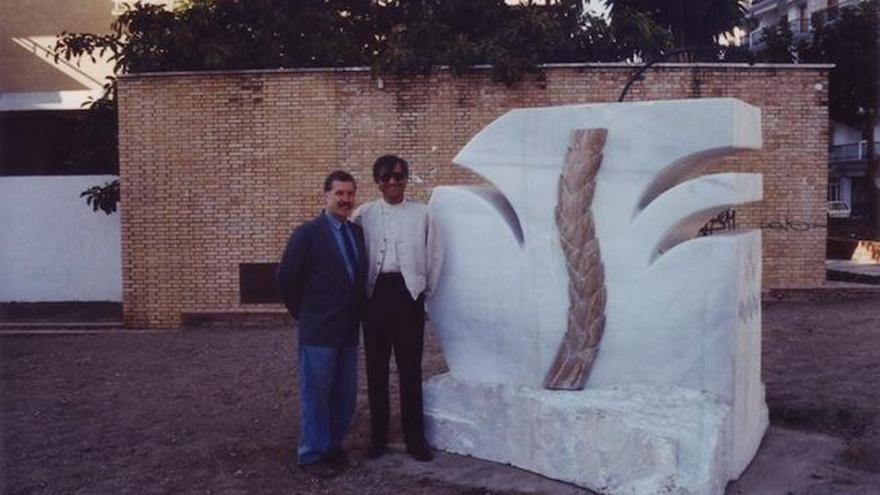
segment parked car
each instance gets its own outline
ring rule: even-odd
[[[850,207],[846,202],[840,201],[829,201],[827,207],[828,217],[833,218],[846,218],[850,217],[851,213]]]

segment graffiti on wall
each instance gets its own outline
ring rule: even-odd
[[[759,227],[763,230],[767,230],[789,232],[804,232],[816,229],[827,229],[827,223],[817,223],[796,219],[791,219],[787,217],[783,220],[774,220],[762,222]]]

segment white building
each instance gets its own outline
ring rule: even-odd
[[[116,179],[116,164],[99,159],[73,165],[68,160],[75,123],[84,115],[84,104],[101,95],[101,88],[112,71],[112,64],[104,60],[54,61],[53,48],[61,32],[109,33],[113,20],[122,10],[122,0],[32,0],[0,2],[0,233],[0,302],[95,301],[121,301],[121,255],[119,214],[93,213],[80,195],[83,190]],[[145,3],[171,4],[168,0],[149,0]]]

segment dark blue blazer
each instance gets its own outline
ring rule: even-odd
[[[359,261],[354,283],[350,280],[343,256],[339,249],[327,218],[323,213],[295,229],[288,242],[276,274],[283,303],[297,322],[298,340],[301,345],[332,347],[356,346],[358,342],[359,325],[366,296],[365,292],[367,260],[363,230],[360,226],[349,223],[358,252]]]

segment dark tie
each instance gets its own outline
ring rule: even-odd
[[[351,271],[350,275],[353,281],[355,279],[358,272],[358,262],[355,250],[351,240],[351,235],[346,222],[343,222],[341,226],[341,231],[347,257],[349,261]]]

